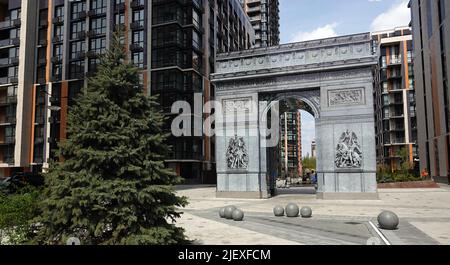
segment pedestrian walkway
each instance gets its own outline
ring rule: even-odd
[[[186,229],[188,236],[198,244],[211,244],[226,245],[230,244],[247,245],[260,244],[264,245],[279,244],[311,244],[315,245],[332,244],[366,244],[368,239],[373,237],[381,239],[370,225],[370,221],[375,224],[377,215],[384,210],[390,210],[395,212],[399,215],[401,222],[398,230],[394,231],[380,230],[391,244],[450,244],[450,190],[447,185],[437,189],[392,189],[380,190],[380,200],[372,201],[326,201],[316,199],[315,195],[289,193],[265,200],[229,199],[220,199],[215,197],[215,187],[208,186],[177,187],[179,195],[187,196],[190,204],[182,211],[186,212],[177,224]],[[311,206],[314,215],[312,219],[291,218],[273,218],[272,208],[277,205],[283,206],[292,201],[300,206]],[[246,215],[245,222],[237,222],[221,219],[218,215],[218,209],[228,205],[233,205],[244,210]]]

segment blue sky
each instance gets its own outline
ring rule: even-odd
[[[280,21],[281,43],[285,43],[330,37],[363,32],[371,32],[390,29],[401,26],[407,26],[410,21],[410,13],[407,7],[408,0],[280,0]],[[302,112],[302,137],[303,155],[310,153],[311,147],[311,141],[315,138],[314,123],[314,118],[309,114]]]

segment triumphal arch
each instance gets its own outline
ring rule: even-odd
[[[217,55],[216,72],[211,77],[215,90],[216,101],[222,103],[220,113],[225,117],[216,123],[217,196],[228,198],[269,198],[269,182],[271,172],[268,151],[273,141],[279,141],[272,129],[277,128],[277,111],[272,111],[278,102],[285,100],[302,102],[315,118],[317,153],[317,180],[318,184],[317,197],[323,199],[377,199],[375,136],[373,97],[374,71],[377,64],[378,52],[369,33],[359,34],[283,45],[221,54]]]

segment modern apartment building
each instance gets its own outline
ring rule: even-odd
[[[302,176],[302,172],[301,147],[301,117],[300,112],[285,112],[280,115],[280,134],[281,134],[279,146],[279,158],[280,176],[285,177],[297,177]]]
[[[446,0],[411,0],[409,4],[412,15],[411,25],[413,29],[414,43],[414,71],[416,78],[416,82],[418,118],[418,133],[420,164],[421,170],[426,169],[435,180],[446,182],[450,180],[450,159],[450,97],[448,81],[450,74],[450,51],[450,2]]]
[[[376,131],[377,157],[378,165],[382,165],[394,171],[399,168],[402,162],[402,158],[399,151],[403,149],[407,150],[409,162],[413,165],[418,167],[417,123],[416,102],[415,103],[416,94],[414,86],[413,57],[413,47],[411,31],[409,27],[403,27],[391,30],[372,33],[373,38],[378,44],[380,51],[380,55],[375,87],[374,92]]]
[[[311,143],[311,152],[310,156],[313,158],[316,158],[317,156],[317,145],[315,140],[314,139]]]
[[[254,31],[250,22],[238,0],[65,0],[0,0],[0,176],[9,176],[15,171],[40,171],[51,159],[59,159],[53,154],[58,142],[66,138],[67,114],[77,95],[87,82],[87,77],[95,72],[100,56],[108,48],[114,29],[120,27],[125,32],[124,43],[131,61],[141,69],[142,86],[148,95],[159,95],[160,102],[166,113],[170,112],[172,103],[178,100],[185,100],[193,106],[195,97],[200,104],[194,105],[203,113],[202,103],[214,98],[214,89],[209,82],[209,74],[214,71],[214,59],[216,52],[225,52],[249,48],[254,45]],[[166,161],[176,172],[190,181],[201,182],[215,182],[214,140],[193,131],[191,136],[171,138],[172,152]],[[202,124],[205,116],[199,117],[192,115],[194,123]],[[166,128],[170,133],[170,121]]]
[[[261,47],[274,46],[279,44],[280,40],[280,33],[279,26],[280,28],[279,17],[279,0],[240,0],[245,10],[249,17],[255,31],[256,42],[255,47]]]

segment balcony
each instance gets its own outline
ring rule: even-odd
[[[88,34],[84,31],[79,31],[81,32],[77,32],[75,35],[75,39],[85,39],[87,35]]]
[[[62,42],[63,40],[63,36],[61,35],[57,36],[54,36],[52,40],[52,43],[57,44]]]
[[[60,16],[58,17],[54,17],[52,21],[53,23],[54,24],[58,26],[60,26],[64,24],[64,17]]]
[[[58,82],[62,80],[62,75],[54,75],[51,77],[51,81],[54,82]]]
[[[46,46],[47,44],[47,40],[45,39],[41,39],[39,40],[38,41],[38,46]]]
[[[16,137],[11,136],[7,136],[6,138],[5,136],[5,140],[4,143],[8,145],[13,144],[15,144],[16,139],[14,138]]]
[[[46,78],[44,77],[38,77],[37,80],[37,84],[44,85],[47,83]]]
[[[5,20],[0,22],[0,30],[2,29],[6,29],[16,27],[20,27],[21,25],[21,19],[16,19],[12,20],[11,21],[9,17],[6,17]]]
[[[114,11],[118,13],[121,13],[125,11],[125,3],[118,3],[120,4],[116,4],[114,7]]]
[[[62,63],[62,56],[53,56],[51,60],[53,64],[58,64]]]
[[[14,19],[12,23],[13,27],[21,27],[21,19]]]
[[[142,0],[134,0],[130,3],[132,4],[130,5],[132,9],[137,9],[144,8],[145,6],[145,2]]]
[[[47,64],[47,62],[46,58],[39,58],[37,62],[38,66],[42,66]]]
[[[19,63],[19,58],[17,57],[13,57],[15,58],[1,58],[0,61],[0,67],[5,67],[9,66],[16,65]]]
[[[40,20],[39,23],[39,27],[43,28],[48,27],[48,20],[44,19],[42,20]]]
[[[90,38],[94,38],[102,34],[100,33],[96,30],[91,30],[86,32],[86,36]]]
[[[6,18],[6,20],[5,21],[1,21],[0,24],[0,30],[3,29],[11,28],[12,26],[12,22],[8,19],[10,18]]]
[[[16,46],[20,45],[20,40],[19,38],[15,38],[13,39],[6,39],[0,40],[0,49],[3,48],[8,48],[8,46]]]
[[[99,54],[95,51],[93,50],[91,50],[87,52],[86,55],[87,58],[97,58]]]
[[[83,51],[79,52],[78,52],[74,54],[73,53],[71,60],[81,60],[85,59],[86,55],[87,54]]]
[[[130,28],[133,30],[140,30],[144,29],[144,27],[143,22],[136,21],[136,22],[131,23]]]
[[[82,11],[74,14],[72,14],[72,20],[79,20],[86,19],[87,15],[87,12],[86,11]]]
[[[135,43],[130,45],[130,50],[134,52],[137,52],[144,51],[144,49],[141,44],[137,44]]]

